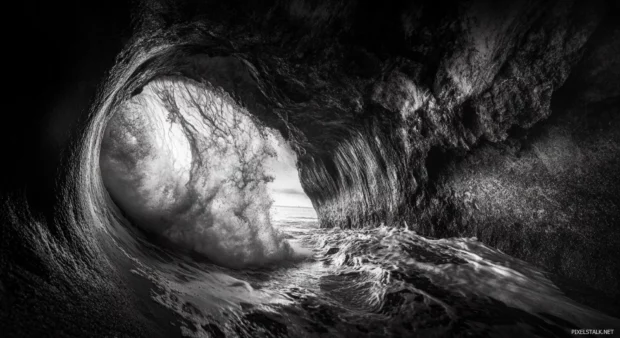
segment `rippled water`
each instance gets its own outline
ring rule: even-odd
[[[577,303],[568,298],[535,267],[486,246],[474,239],[427,239],[408,230],[381,227],[363,230],[319,229],[313,209],[303,208],[276,207],[272,215],[274,222],[297,250],[309,252],[308,259],[259,269],[232,270],[216,266],[198,258],[176,255],[160,249],[136,261],[140,267],[131,271],[134,275],[153,283],[149,298],[179,314],[169,322],[180,329],[183,335],[195,337],[349,337],[463,336],[538,336],[542,337],[569,336],[571,328],[619,328],[620,321]]]

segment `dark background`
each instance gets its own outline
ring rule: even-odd
[[[46,2],[22,3],[20,8],[4,12],[9,25],[4,30],[9,42],[5,42],[5,54],[9,54],[9,61],[6,65],[11,75],[5,86],[9,87],[9,94],[6,98],[13,108],[6,111],[0,134],[3,147],[3,174],[1,180],[3,190],[15,192],[27,187],[28,195],[35,208],[49,205],[56,174],[62,158],[62,149],[71,138],[72,129],[76,126],[96,95],[98,87],[114,63],[115,57],[131,34],[130,1],[82,1]]]

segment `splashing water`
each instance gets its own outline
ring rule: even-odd
[[[298,256],[270,223],[269,212],[272,203],[265,185],[273,179],[265,173],[264,162],[275,154],[268,141],[268,131],[253,121],[250,115],[222,92],[203,84],[184,80],[166,78],[151,82],[137,95],[124,104],[109,123],[102,146],[101,168],[105,184],[112,196],[133,221],[145,230],[161,236],[178,246],[201,254],[219,264],[231,267],[258,265],[293,258]]]
[[[567,297],[537,268],[486,246],[474,239],[428,239],[404,228],[379,228],[358,230],[319,229],[313,208],[273,207],[266,186],[272,179],[266,174],[265,163],[274,155],[269,132],[222,92],[205,84],[171,78],[151,81],[139,94],[126,101],[110,120],[103,139],[100,164],[104,182],[111,196],[133,223],[173,245],[158,246],[141,236],[132,237],[123,227],[116,227],[114,237],[125,244],[117,247],[135,263],[130,268],[130,287],[155,302],[146,306],[149,314],[155,303],[171,310],[175,317],[166,319],[185,336],[200,337],[398,337],[415,335],[426,336],[565,336],[574,328],[620,328],[619,320],[579,304]]]
[[[620,321],[579,304],[566,297],[535,267],[486,246],[474,239],[428,239],[408,230],[382,227],[364,230],[319,229],[317,223],[311,220],[312,209],[278,207],[274,213],[276,226],[286,234],[292,243],[313,252],[307,260],[270,267],[234,270],[182,257],[155,262],[151,259],[141,260],[143,268],[132,271],[137,275],[148,278],[156,284],[158,292],[151,297],[180,316],[175,322],[186,336],[199,337],[239,336],[244,337],[361,337],[446,336],[535,336],[544,337],[567,336],[572,328],[619,328]],[[150,264],[159,266],[157,270],[147,268]]]

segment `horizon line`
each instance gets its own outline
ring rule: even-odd
[[[277,207],[285,207],[300,208],[304,208],[313,209],[313,210],[315,209],[311,206],[304,206],[296,205],[298,206],[284,205],[277,205],[275,204],[272,206]]]

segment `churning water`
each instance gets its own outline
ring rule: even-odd
[[[265,163],[271,154],[264,131],[246,111],[206,85],[169,78],[154,82],[128,101],[107,99],[89,124],[72,174],[74,193],[64,201],[66,209],[77,211],[62,214],[67,229],[85,254],[72,247],[57,245],[50,235],[33,234],[42,257],[57,257],[49,262],[73,279],[79,279],[91,288],[114,288],[116,279],[100,271],[113,271],[124,281],[119,292],[136,296],[143,319],[164,331],[163,336],[178,334],[193,337],[367,337],[454,336],[541,337],[570,336],[571,329],[620,329],[620,320],[575,302],[562,293],[538,268],[486,246],[473,238],[431,239],[420,236],[406,227],[377,227],[354,230],[320,229],[313,208],[271,207]],[[176,137],[181,131],[188,139]],[[114,118],[125,119],[115,125]]]
[[[362,230],[319,229],[313,209],[275,206],[272,210],[272,222],[295,249],[310,253],[305,260],[284,262],[261,268],[227,269],[196,257],[182,256],[158,247],[136,261],[139,267],[130,271],[139,279],[153,282],[150,298],[179,315],[168,320],[186,336],[199,337],[400,337],[415,336],[536,336],[545,337],[568,336],[572,328],[619,328],[620,321],[577,303],[567,297],[535,267],[482,244],[474,238],[442,239],[428,239],[406,229],[380,227]]]

